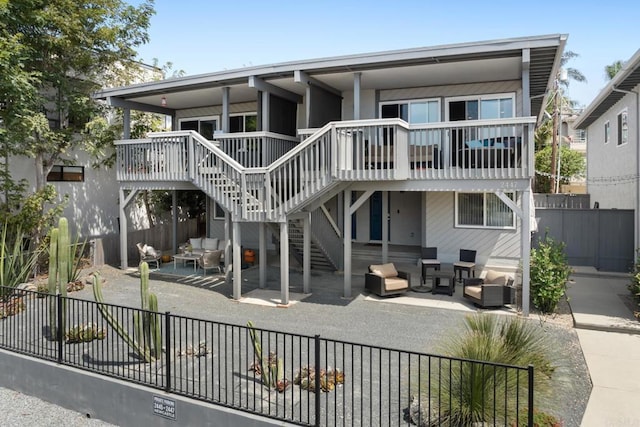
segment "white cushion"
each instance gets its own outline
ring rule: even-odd
[[[217,249],[221,250],[225,250],[227,242],[225,239],[220,239],[218,242],[218,247]]]
[[[206,250],[212,251],[218,249],[218,238],[203,238],[202,241],[202,248]]]
[[[202,238],[191,238],[190,237],[189,242],[194,250],[197,249],[202,249]]]

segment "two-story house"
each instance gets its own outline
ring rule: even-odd
[[[117,143],[117,177],[120,184],[120,227],[127,230],[125,208],[139,189],[202,190],[211,199],[211,232],[223,234],[232,245],[225,258],[231,261],[235,298],[241,298],[241,258],[241,246],[247,235],[257,240],[259,253],[266,253],[269,231],[278,239],[282,272],[289,272],[290,229],[298,227],[305,238],[301,248],[305,291],[310,291],[311,248],[321,252],[336,269],[344,269],[344,297],[351,296],[352,242],[380,244],[382,261],[387,259],[389,245],[436,246],[442,263],[457,261],[461,248],[477,250],[477,265],[522,266],[523,312],[529,311],[529,258],[532,223],[531,182],[534,172],[534,129],[541,116],[551,82],[557,71],[567,35],[547,35],[314,59],[238,69],[102,90],[96,97],[125,110],[125,119],[132,109],[172,115],[174,132],[154,134],[143,140],[125,140]],[[289,276],[281,273],[282,303],[289,301]],[[122,265],[126,267],[129,244],[121,232]],[[260,257],[260,281],[266,283],[266,262]]]
[[[635,210],[634,221],[635,225],[634,248],[640,248],[640,49],[625,63],[623,67],[582,112],[573,125],[577,129],[587,130],[587,190],[594,205],[604,209],[631,209]]]

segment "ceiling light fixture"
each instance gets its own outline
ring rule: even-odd
[[[167,100],[165,96],[162,96],[161,101],[161,103],[162,107],[166,107],[167,105]]]

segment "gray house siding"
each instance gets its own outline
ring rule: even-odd
[[[449,263],[459,260],[459,249],[470,249],[478,251],[476,261],[479,265],[505,266],[515,268],[519,261],[521,240],[520,231],[520,222],[516,221],[516,229],[510,230],[455,228],[455,192],[427,192],[426,197],[426,225],[425,236],[426,246],[438,246],[438,257],[442,262]]]
[[[637,120],[638,114],[635,94],[627,94],[604,114],[592,123],[587,130],[587,190],[591,197],[592,203],[598,202],[600,208],[635,209],[637,202],[637,178],[638,148],[636,143],[637,139],[638,125]],[[629,132],[627,144],[618,145],[618,115],[626,108]],[[610,142],[605,143],[605,122],[609,122],[610,130]],[[637,85],[635,90],[639,89]]]

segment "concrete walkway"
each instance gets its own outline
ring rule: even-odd
[[[596,426],[640,426],[640,406],[637,401],[640,396],[640,322],[634,317],[628,301],[629,292],[626,287],[629,282],[629,275],[601,274],[594,270],[581,269],[572,276],[574,282],[570,285],[567,293],[574,318],[575,326],[591,377],[593,388],[581,425],[585,427]]]

